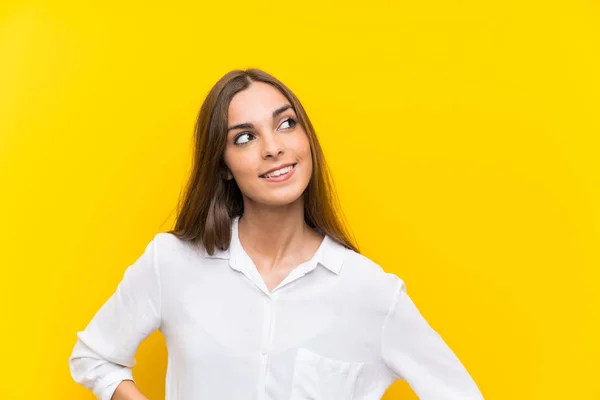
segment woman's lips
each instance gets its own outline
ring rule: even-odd
[[[291,178],[295,171],[298,164],[294,164],[291,170],[285,174],[280,175],[276,177],[268,177],[270,178],[265,177],[261,177],[261,179],[263,179],[269,182],[280,182],[285,181]]]

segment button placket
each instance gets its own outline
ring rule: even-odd
[[[271,297],[266,297],[264,307],[264,320],[263,333],[261,347],[261,355],[268,355],[270,349],[270,345],[272,325],[273,314],[272,299]]]
[[[264,298],[264,309],[263,328],[260,351],[261,375],[258,397],[260,399],[266,399],[266,387],[269,375],[268,372],[269,363],[273,333],[274,308],[273,303],[274,299],[271,295]]]

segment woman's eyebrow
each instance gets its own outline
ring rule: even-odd
[[[229,127],[227,131],[229,132],[230,130],[237,129],[249,129],[254,128],[253,124],[249,123],[242,123]],[[288,109],[292,108],[291,104],[287,104],[277,109],[272,113],[272,117],[275,118],[282,113]]]

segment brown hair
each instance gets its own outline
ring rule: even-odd
[[[341,220],[342,213],[334,187],[333,181],[328,170],[323,153],[313,127],[303,107],[297,98],[283,83],[264,71],[254,68],[243,70],[233,70],[224,75],[211,89],[201,107],[196,122],[194,140],[194,154],[192,172],[186,187],[184,196],[179,200],[175,225],[169,232],[183,240],[201,243],[209,255],[214,254],[215,247],[224,250],[230,245],[232,218],[243,215],[243,200],[241,192],[234,179],[226,180],[226,168],[223,156],[226,146],[229,103],[235,94],[249,87],[253,81],[264,82],[277,88],[290,102],[309,139],[313,166],[312,176],[304,194],[304,214],[306,223],[321,234],[326,234],[339,243],[348,248],[358,252],[358,246],[350,239],[345,225]]]

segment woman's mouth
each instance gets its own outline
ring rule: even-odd
[[[271,182],[280,182],[289,179],[293,174],[296,168],[297,163],[290,166],[285,167],[261,176],[259,177]]]

